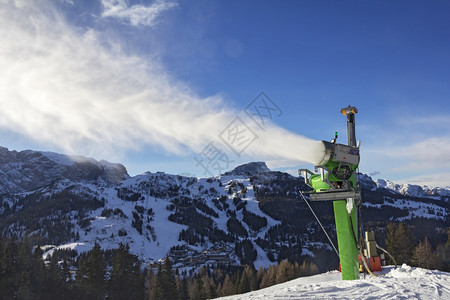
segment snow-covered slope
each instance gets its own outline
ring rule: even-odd
[[[75,186],[62,183],[52,190],[62,192],[69,188],[68,192],[74,195],[86,194],[83,198],[94,197],[104,200],[104,204],[86,213],[81,217],[76,218],[73,213],[68,218],[72,227],[71,232],[77,232],[75,239],[53,247],[47,247],[44,257],[52,254],[55,249],[74,249],[80,253],[91,249],[95,243],[99,243],[102,249],[115,249],[120,242],[129,244],[131,252],[135,253],[144,263],[154,262],[170,254],[177,267],[198,267],[206,263],[220,262],[238,265],[239,259],[234,250],[235,243],[245,239],[251,241],[256,252],[255,267],[272,265],[265,252],[253,242],[259,238],[263,239],[269,229],[281,223],[263,213],[259,207],[253,191],[253,187],[248,178],[236,176],[223,176],[216,178],[191,178],[161,173],[148,173],[125,179],[120,185],[98,188],[92,183],[82,183]],[[243,227],[246,234],[242,236],[231,234],[229,222],[230,218]],[[265,225],[256,229],[251,227],[251,222],[244,219],[249,214],[266,221]],[[210,227],[200,228],[191,223],[197,217],[200,223],[205,222]],[[190,232],[194,241],[187,238],[183,231]],[[222,257],[217,258],[217,248],[220,248]],[[184,251],[174,251],[174,245]],[[191,262],[193,256],[196,262]],[[221,236],[226,237],[222,242]]]
[[[386,268],[381,272],[377,272],[377,277],[372,277],[368,275],[360,280],[344,281],[341,279],[341,275],[338,271],[334,271],[313,276],[300,278],[281,284],[249,293],[219,298],[222,300],[242,300],[303,299],[390,299],[450,299],[450,273],[411,267],[404,265],[395,269],[391,266]]]

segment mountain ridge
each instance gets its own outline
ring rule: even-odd
[[[0,169],[7,179],[17,176],[11,186],[3,186],[5,180],[0,181],[0,188],[3,192],[0,198],[0,231],[4,237],[28,238],[35,244],[53,244],[46,252],[46,257],[59,249],[73,249],[80,253],[88,250],[97,242],[105,249],[115,248],[120,242],[130,245],[130,250],[140,258],[143,263],[155,262],[167,255],[172,257],[175,266],[182,268],[194,268],[209,263],[223,263],[235,265],[252,264],[256,267],[270,265],[287,258],[294,260],[327,260],[323,265],[319,265],[322,271],[337,263],[336,258],[332,258],[332,249],[306,206],[298,196],[298,189],[308,190],[301,178],[277,171],[271,171],[264,162],[247,163],[219,176],[208,178],[197,178],[150,172],[130,177],[122,165],[53,153],[28,150],[24,152],[7,151],[3,147],[0,151],[0,161],[5,163]],[[407,195],[396,189],[388,189],[374,181],[367,175],[361,174],[360,178],[364,200],[362,213],[367,225],[375,228],[394,220],[409,222],[410,226],[419,226],[423,223],[432,227],[421,235],[430,234],[431,241],[438,242],[443,238],[435,229],[448,227],[448,199],[446,189],[442,189],[431,195],[426,193]],[[320,214],[325,227],[334,239],[334,226],[331,202],[310,203]],[[381,230],[376,233],[382,240],[385,233]],[[64,173],[70,171],[78,172],[74,174]],[[8,162],[8,157],[16,160]]]
[[[7,193],[14,193],[30,191],[45,186],[56,180],[67,179],[76,181],[81,180],[102,182],[104,184],[116,184],[129,177],[125,167],[123,165],[110,163],[103,160],[97,161],[91,158],[87,158],[80,156],[72,156],[50,152],[44,152],[31,150],[15,151],[10,151],[4,147],[0,147],[0,182],[0,194]]]
[[[271,172],[271,171],[267,166],[265,162],[250,162],[238,166],[236,167],[232,170],[228,172],[225,172],[224,175],[253,175],[256,173],[262,173]]]

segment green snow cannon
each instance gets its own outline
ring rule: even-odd
[[[354,115],[358,110],[351,106],[341,109],[342,113],[347,116],[347,127],[348,145],[340,144],[336,143],[337,137],[337,131],[334,138],[331,142],[321,141],[323,152],[322,159],[314,165],[315,174],[307,169],[300,169],[299,174],[305,178],[305,182],[313,189],[310,193],[310,197],[312,201],[331,200],[337,200],[349,198],[360,198],[356,177],[355,173],[358,167],[360,160],[359,146],[356,145],[355,136]],[[316,173],[320,170],[319,174]],[[308,179],[308,173],[310,176]]]
[[[321,161],[315,164],[315,173],[305,169],[300,169],[299,174],[303,176],[306,184],[310,186],[312,190],[304,193],[309,193],[310,200],[317,201],[332,200],[333,204],[340,260],[343,280],[354,280],[360,278],[359,272],[358,251],[357,243],[358,235],[358,226],[357,213],[358,207],[361,202],[361,196],[355,173],[358,167],[360,159],[359,146],[357,146],[355,134],[355,115],[358,111],[356,107],[349,106],[341,109],[341,113],[347,117],[347,131],[348,145],[336,144],[337,134],[331,142],[322,141],[323,147],[323,155]],[[321,173],[316,174],[319,168]],[[359,203],[357,206],[355,202]]]
[[[323,160],[314,167],[321,169],[321,174],[312,174],[309,180],[311,186],[316,192],[337,191],[346,191],[356,188],[355,172],[358,167],[360,157],[359,156],[359,149],[357,148],[341,144],[338,144],[331,142],[322,141],[325,149],[325,154]]]

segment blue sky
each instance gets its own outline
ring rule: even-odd
[[[0,49],[0,137],[3,145],[11,150],[33,149],[83,155],[123,163],[132,175],[147,171],[206,176],[199,161],[214,157],[217,168],[208,169],[212,174],[244,162],[266,160],[271,168],[291,172],[300,167],[312,167],[315,145],[313,141],[331,139],[335,131],[340,132],[339,142],[346,143],[346,120],[339,112],[340,108],[351,104],[358,108],[356,134],[362,143],[360,171],[378,178],[385,178],[395,182],[450,186],[450,150],[450,22],[448,15],[450,4],[446,1],[244,1],[124,1],[120,0],[84,1],[2,1],[0,7],[2,45]],[[237,149],[230,146],[230,131],[247,129]],[[267,103],[263,119],[252,119],[249,110]]]

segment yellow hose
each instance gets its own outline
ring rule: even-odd
[[[365,257],[362,253],[360,249],[359,252],[359,253],[364,266],[370,275],[374,277],[377,277],[370,269],[368,265],[366,259],[365,261]]]

